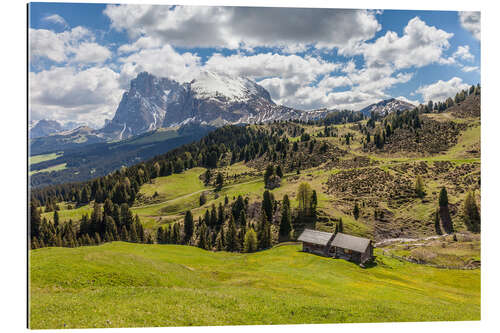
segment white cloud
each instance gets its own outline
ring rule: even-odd
[[[68,25],[64,18],[57,14],[51,14],[53,15],[48,15],[42,18],[43,21],[61,25],[65,27],[68,27]]]
[[[464,12],[459,12],[459,16],[460,22],[463,28],[469,31],[477,40],[481,40],[481,16],[480,12],[473,12],[467,11],[469,12],[462,11]]]
[[[30,72],[30,107],[32,119],[52,119],[64,122],[71,121],[78,121],[87,123],[97,127],[102,126],[105,118],[112,118],[120,100],[123,90],[119,88],[118,74],[107,68],[95,67],[80,71],[71,67],[54,67],[37,73]]]
[[[158,39],[157,38],[149,37],[140,37],[138,40],[133,43],[129,44],[125,44],[121,45],[118,49],[118,52],[122,54],[125,53],[129,53],[138,51],[144,49],[148,49],[161,47],[163,43]]]
[[[418,100],[411,100],[404,96],[400,96],[396,97],[396,99],[404,101],[414,105],[417,106],[422,103]]]
[[[84,42],[80,44],[75,48],[70,49],[76,55],[72,58],[72,62],[79,63],[101,63],[105,61],[111,57],[111,51],[105,47],[98,44],[94,42]]]
[[[113,5],[108,5],[104,11],[111,21],[111,27],[119,31],[125,31],[134,39],[144,36],[159,39],[171,45],[185,47],[220,47],[232,49],[262,46],[283,48],[288,53],[302,51],[305,47],[314,44],[317,48],[351,47],[371,38],[381,29],[374,12],[363,10],[339,9],[285,8],[181,6]]]
[[[463,82],[461,78],[454,77],[447,81],[440,80],[434,83],[428,85],[422,86],[415,91],[422,95],[424,101],[427,102],[432,99],[435,102],[440,101],[444,101],[447,97],[452,97],[460,90],[466,89],[470,86]]]
[[[64,62],[67,58],[66,49],[64,40],[52,31],[44,29],[29,29],[29,40],[30,50],[32,61],[39,57],[45,57],[53,61],[58,62]]]
[[[383,67],[391,64],[394,68],[399,69],[414,67],[421,67],[439,61],[442,57],[443,51],[450,47],[449,39],[453,36],[453,33],[449,33],[443,30],[428,25],[417,16],[409,21],[401,38],[394,31],[388,31],[385,35],[380,37],[373,43],[365,43],[354,50],[350,50],[350,52],[363,54],[367,67]]]
[[[84,27],[79,26],[69,30],[59,33],[44,29],[29,29],[29,37],[31,58],[32,62],[40,58],[46,58],[55,62],[60,63],[71,61],[76,61],[82,63],[99,63],[105,61],[111,56],[111,52],[105,47],[94,42],[95,37],[93,33]]]
[[[252,79],[260,79],[266,77],[298,78],[304,80],[310,81],[315,79],[319,75],[328,73],[336,70],[340,68],[340,64],[325,61],[320,58],[310,56],[306,57],[302,57],[295,55],[282,55],[270,53],[263,53],[249,56],[240,54],[232,55],[226,57],[220,54],[216,53],[207,60],[204,67],[210,70],[221,71],[234,75],[240,75],[248,77]]]
[[[479,71],[479,66],[464,66],[460,69],[462,69],[462,71],[466,72]]]
[[[457,50],[453,55],[454,58],[458,58],[467,61],[474,61],[474,56],[470,53],[470,49],[469,45],[466,45],[462,46],[458,46]]]
[[[159,48],[148,49],[144,49],[118,59],[121,64],[121,75],[120,80],[122,87],[127,88],[131,79],[135,78],[140,72],[146,71],[154,75],[161,77],[167,77],[182,82],[191,80],[200,68],[200,58],[196,55],[188,52],[180,54],[175,51],[171,46],[167,44]]]

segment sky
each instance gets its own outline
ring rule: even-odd
[[[305,110],[327,108],[359,110],[366,106],[391,97],[399,98],[415,104],[442,100],[471,85],[480,83],[480,12],[293,8],[119,5],[68,3],[31,3],[29,10],[29,50],[30,120],[47,119],[85,124],[97,128],[113,117],[122,95],[129,87],[130,81],[143,71],[184,82],[191,81],[202,69],[247,77],[267,89],[276,103]]]

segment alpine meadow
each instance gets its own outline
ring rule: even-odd
[[[171,6],[34,3],[29,5],[29,242],[29,327],[33,329],[404,322],[429,321],[478,321],[481,317],[481,109],[479,12],[383,11],[348,9]]]

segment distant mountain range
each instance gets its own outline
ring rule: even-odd
[[[129,91],[125,92],[114,117],[102,130],[105,135],[121,139],[159,128],[180,125],[190,122],[197,122],[203,125],[220,126],[227,124],[268,122],[276,120],[297,119],[307,120],[320,118],[328,114],[328,110],[303,111],[275,104],[272,100],[268,91],[256,83],[246,78],[230,76],[226,74],[203,71],[192,81],[187,83],[182,83],[166,78],[159,78],[145,72],[141,73],[131,82]]]
[[[68,181],[83,180],[110,172],[123,165],[129,165],[168,151],[180,145],[191,142],[215,128],[228,124],[256,123],[295,119],[306,121],[323,118],[334,110],[325,108],[316,110],[304,111],[276,104],[266,89],[249,79],[211,72],[203,71],[192,82],[182,83],[166,78],[159,78],[144,71],[131,81],[129,90],[124,93],[113,118],[107,121],[102,129],[94,129],[74,122],[62,124],[54,120],[41,120],[29,123],[30,147],[30,156],[58,152],[58,158],[32,166],[32,171],[42,170],[57,165],[65,164],[67,169],[50,174],[44,173],[32,175],[32,186],[41,186]],[[368,116],[373,112],[384,115],[393,111],[413,108],[413,105],[397,99],[388,99],[364,108],[361,112]],[[143,136],[151,137],[144,142]],[[137,146],[136,140],[142,143]]]
[[[392,112],[396,111],[400,111],[409,110],[415,108],[415,105],[395,98],[390,98],[392,99],[387,99],[370,105],[359,111],[369,117],[371,114],[373,112],[378,115],[384,116]]]
[[[256,83],[246,78],[208,71],[203,71],[191,82],[183,83],[167,78],[159,78],[146,72],[141,73],[131,81],[129,90],[124,94],[112,120],[107,120],[103,128],[96,130],[85,127],[77,127],[82,124],[70,123],[63,125],[53,120],[41,120],[30,124],[30,139],[58,135],[46,140],[32,141],[32,151],[44,151],[59,144],[64,148],[85,145],[91,143],[126,139],[152,130],[192,123],[217,127],[227,124],[252,123],[267,122],[277,120],[299,119],[305,121],[322,118],[333,110],[324,108],[316,110],[305,111],[275,104],[267,90]],[[392,98],[366,107],[359,111],[368,116],[373,112],[383,115],[393,111],[411,109],[413,105],[404,101]]]

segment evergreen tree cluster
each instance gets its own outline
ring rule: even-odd
[[[98,245],[104,242],[119,241],[123,241],[139,243],[153,243],[152,237],[145,232],[138,216],[134,217],[127,203],[120,205],[112,203],[109,198],[103,204],[95,203],[90,217],[86,214],[82,216],[81,220],[75,223],[71,220],[63,224],[59,222],[59,216],[57,211],[54,211],[53,220],[49,220],[46,218],[41,218],[40,209],[32,202],[30,205],[31,247],[34,249],[48,246],[71,247],[90,245]]]

